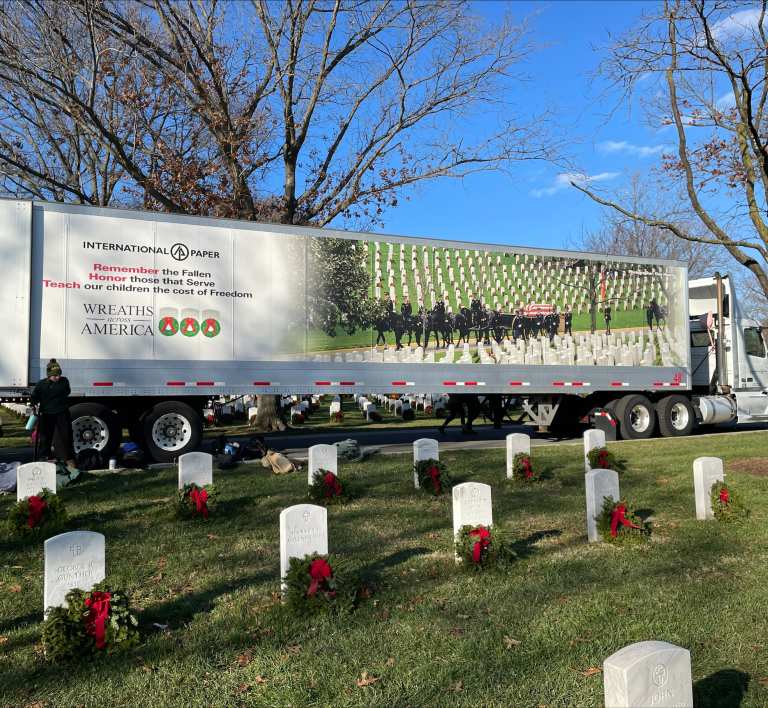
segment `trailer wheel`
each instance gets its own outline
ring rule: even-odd
[[[696,420],[694,409],[690,401],[685,396],[674,394],[662,398],[656,405],[659,427],[662,437],[680,437],[689,435],[693,430]]]
[[[117,450],[121,440],[122,432],[119,420],[115,413],[106,406],[95,402],[88,402],[74,405],[69,409],[72,421],[73,445],[75,455],[86,449],[94,449],[100,452],[105,460],[112,456]]]
[[[146,448],[150,455],[158,462],[169,462],[180,456],[197,448],[202,436],[202,418],[188,404],[176,401],[168,401],[156,405],[144,416],[143,423],[144,439]]]
[[[653,436],[656,425],[656,411],[653,405],[645,396],[637,394],[630,394],[620,399],[616,407],[616,414],[619,422],[621,437],[625,439],[646,439]]]

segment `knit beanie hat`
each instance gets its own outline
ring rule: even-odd
[[[63,373],[60,365],[55,359],[51,359],[48,363],[46,367],[46,374],[48,377],[53,376],[59,376]]]

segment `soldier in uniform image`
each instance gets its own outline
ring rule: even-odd
[[[565,309],[563,314],[564,322],[564,333],[568,335],[572,335],[572,318],[573,314],[570,309],[569,305],[565,304]]]
[[[400,312],[404,319],[409,319],[412,314],[412,307],[409,300],[409,296],[405,296],[402,304],[401,305]]]
[[[603,313],[606,326],[606,334],[611,335],[610,323],[612,318],[611,307],[608,305],[606,305],[603,310]]]
[[[515,311],[513,320],[512,331],[513,339],[516,345],[518,339],[524,337],[524,318],[522,312],[522,308]]]
[[[476,293],[474,293],[470,304],[470,308],[472,315],[472,321],[471,323],[473,327],[479,327],[479,323],[482,309],[482,304]]]

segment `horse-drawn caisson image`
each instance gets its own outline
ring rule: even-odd
[[[306,356],[314,360],[451,363],[592,364],[614,365],[623,355],[628,365],[663,365],[680,362],[685,348],[667,322],[669,307],[682,283],[683,268],[618,258],[512,249],[499,250],[474,244],[436,245],[410,240],[361,240],[316,237],[308,246]]]

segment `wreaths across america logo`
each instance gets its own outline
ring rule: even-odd
[[[207,310],[201,313],[187,311],[181,312],[177,309],[169,308],[161,308],[158,330],[161,335],[168,337],[173,336],[179,333],[186,337],[194,337],[199,334],[209,338],[213,338],[219,335],[221,331],[220,315],[217,311]]]

